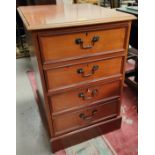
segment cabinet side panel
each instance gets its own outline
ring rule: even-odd
[[[126,29],[126,34],[124,47],[125,51],[124,61],[123,59],[122,64],[122,68],[123,78],[121,88],[121,98],[120,105],[122,102],[122,98],[123,90],[125,75],[125,69],[127,57],[129,45],[130,32],[131,28],[131,22],[133,21],[129,21],[128,23],[128,27]],[[121,108],[121,105],[120,106]]]
[[[38,44],[37,37],[37,33],[35,32],[26,32],[28,45],[29,45],[30,56],[33,72],[34,70],[35,76],[35,77],[37,85],[37,91],[36,91],[38,98],[38,105],[40,114],[43,122],[48,131],[48,133],[51,139],[52,135],[53,131],[51,119],[51,114],[49,109],[48,100],[46,94],[46,90],[44,78],[44,74],[42,68],[41,59],[40,57]]]

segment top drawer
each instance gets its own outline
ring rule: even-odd
[[[48,35],[50,34],[44,35],[46,34],[39,35],[39,39],[41,48],[41,52],[44,63],[46,61],[54,61],[52,62],[59,60],[59,61],[63,60],[67,59],[66,60],[75,58],[79,58],[84,57],[93,56],[93,54],[104,54],[106,50],[110,53],[112,52],[116,52],[123,49],[124,48],[125,32],[125,28],[121,27],[123,28],[118,28],[107,30],[103,30],[88,32],[78,33],[59,35]]]

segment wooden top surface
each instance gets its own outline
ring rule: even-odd
[[[22,6],[18,8],[19,13],[27,29],[30,30],[46,29],[55,28],[65,27],[78,26],[96,24],[113,22],[122,21],[126,21],[135,19],[137,18],[132,15],[128,14],[111,9],[104,8],[96,5],[88,4],[68,4],[64,5],[50,5],[30,6]]]

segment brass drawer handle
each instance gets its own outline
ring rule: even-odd
[[[96,108],[95,110],[93,110],[91,115],[85,116],[85,114],[83,113],[80,114],[79,117],[84,120],[91,120],[93,117],[97,112]]]
[[[99,40],[99,36],[94,36],[91,41],[91,44],[86,46],[84,46],[84,41],[80,38],[75,39],[75,43],[81,46],[79,47],[82,49],[89,49],[93,47],[96,41],[97,42]]]
[[[81,69],[77,69],[77,73],[82,75],[82,77],[88,77],[92,75],[98,70],[99,66],[98,65],[94,65],[91,70],[90,73],[86,74],[85,73],[84,69],[80,68]]]
[[[78,96],[84,100],[89,100],[96,96],[98,92],[98,91],[99,90],[95,89],[91,91],[91,95],[89,96],[84,96],[86,95],[82,92],[81,94],[80,92]]]

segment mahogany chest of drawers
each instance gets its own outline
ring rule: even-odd
[[[129,39],[131,20],[135,19],[135,17],[131,15],[89,4],[78,4],[74,5],[55,5],[35,6],[19,7],[18,10],[26,28],[30,50],[31,58],[38,85],[39,107],[44,123],[47,127],[49,134],[52,151],[54,152],[100,135],[120,128],[121,122],[120,110],[122,89],[123,89],[124,71]]]

